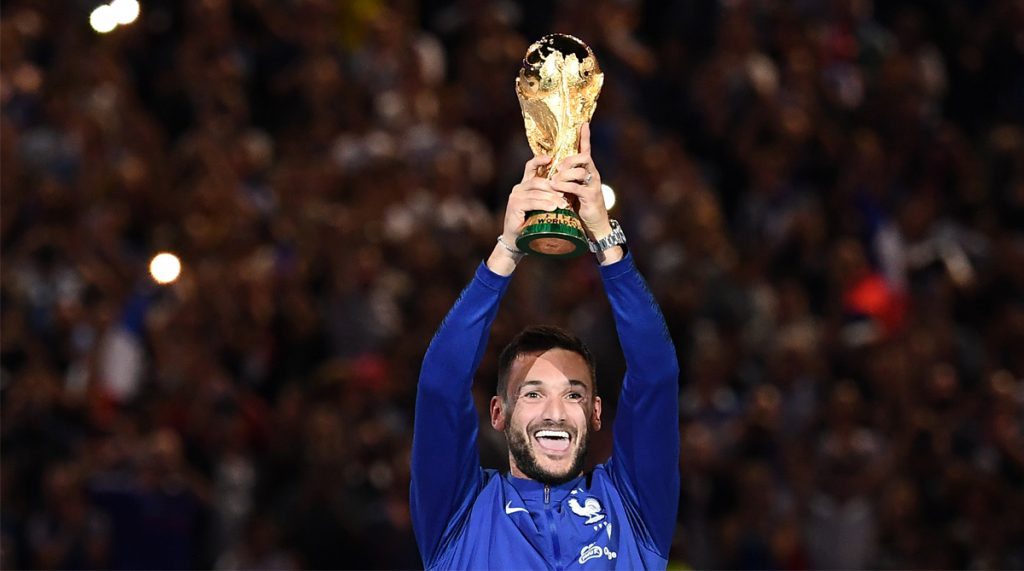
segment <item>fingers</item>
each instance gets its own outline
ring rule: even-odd
[[[509,206],[516,211],[542,210],[549,211],[567,206],[567,202],[563,195],[555,190],[552,182],[542,178],[536,177],[525,183],[515,186],[509,198]]]
[[[512,190],[513,195],[520,193],[532,191],[538,191],[550,193],[555,193],[553,186],[553,181],[537,176],[533,176],[514,186]]]
[[[575,166],[559,170],[551,182],[552,189],[557,192],[567,193],[578,196],[585,200],[595,199],[600,192],[601,184],[600,176],[592,162],[587,166]],[[576,164],[579,159],[580,155],[566,159],[562,164],[566,166]]]
[[[581,154],[572,155],[560,161],[555,167],[556,174],[554,178],[557,180],[577,180],[581,181],[585,180],[588,174],[593,174],[592,180],[599,178],[598,172],[591,156],[587,153],[579,153]],[[577,175],[582,172],[582,176]],[[581,171],[575,169],[583,169]]]
[[[586,185],[579,181],[574,180],[556,181],[552,181],[552,188],[555,192],[578,197],[583,203],[595,203],[599,202],[603,203],[603,196],[599,180],[596,178]]]
[[[584,124],[581,128],[581,153],[562,159],[555,168],[555,176],[550,180],[540,175],[541,169],[552,162],[552,157],[545,155],[535,157],[525,164],[523,181],[514,187],[509,199],[509,205],[514,212],[537,210],[551,211],[557,208],[569,208],[569,201],[565,195],[577,197],[585,204],[604,202],[600,194],[600,176],[590,155],[589,124]]]
[[[592,189],[576,181],[558,181],[553,184],[553,188],[556,192],[573,195],[585,199],[589,199],[594,193]]]
[[[558,171],[552,180],[559,182],[573,182],[584,183],[589,175],[593,172],[582,166],[579,166],[568,169]]]
[[[584,202],[597,202],[600,194],[601,180],[600,175],[589,152],[589,127],[585,124],[581,128],[581,149],[586,148],[588,152],[582,152],[565,158],[558,163],[552,182],[553,190],[579,197]],[[582,137],[583,133],[588,137]]]
[[[563,208],[567,206],[566,199],[560,193],[533,190],[535,191],[523,191],[513,196],[510,200],[510,205],[514,206],[517,210],[526,211],[536,210],[551,211],[557,208]]]
[[[527,162],[524,169],[524,173],[523,182],[525,182],[531,178],[538,176],[540,168],[550,163],[553,157],[542,155],[540,156],[536,156]]]

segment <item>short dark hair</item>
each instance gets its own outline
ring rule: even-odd
[[[513,361],[519,356],[534,353],[541,352],[556,348],[564,349],[578,354],[583,357],[589,369],[595,394],[597,390],[596,375],[596,362],[590,350],[582,340],[572,333],[560,327],[549,325],[538,325],[527,327],[514,337],[510,343],[500,353],[498,363],[498,377],[496,394],[502,398],[507,399],[508,378]]]

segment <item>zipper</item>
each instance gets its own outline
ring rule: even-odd
[[[555,565],[555,569],[559,570],[563,569],[560,561],[561,557],[560,550],[560,546],[558,540],[558,534],[554,515],[551,513],[550,498],[550,486],[545,484],[544,491],[545,515],[548,521],[549,532],[551,537]]]

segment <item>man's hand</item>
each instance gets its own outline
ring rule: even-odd
[[[552,157],[546,156],[538,156],[527,162],[524,169],[524,175],[521,182],[513,187],[507,203],[502,234],[502,238],[508,245],[514,245],[522,231],[528,211],[552,211],[560,207],[566,208],[568,204],[563,195],[555,191],[552,182],[539,174],[542,167],[550,163]]]
[[[591,240],[595,241],[611,234],[612,230],[601,187],[601,176],[592,160],[589,123],[584,123],[580,129],[580,153],[564,158],[557,166],[552,185],[555,191],[573,196],[578,202],[578,213]]]
[[[600,175],[593,161],[591,154],[590,132],[589,123],[584,123],[580,129],[580,153],[563,159],[556,167],[556,173],[553,179],[553,190],[572,196],[578,204],[577,212],[591,241],[597,241],[612,234],[612,229],[603,194]],[[600,265],[607,265],[621,260],[626,253],[619,245],[597,254]]]
[[[516,241],[524,228],[527,211],[552,211],[558,208],[568,208],[568,203],[564,195],[554,190],[554,183],[539,174],[541,169],[552,161],[550,156],[537,156],[526,163],[522,181],[513,187],[507,202],[500,242],[495,247],[487,261],[487,266],[498,275],[510,275],[521,257],[513,253],[509,248],[515,248]]]

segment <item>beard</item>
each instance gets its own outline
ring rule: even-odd
[[[582,472],[588,445],[589,430],[585,430],[577,435],[579,444],[569,467],[563,474],[546,470],[539,465],[536,454],[530,445],[528,431],[510,430],[508,436],[508,444],[510,452],[518,468],[530,479],[549,485],[557,485],[565,483],[575,478]]]

